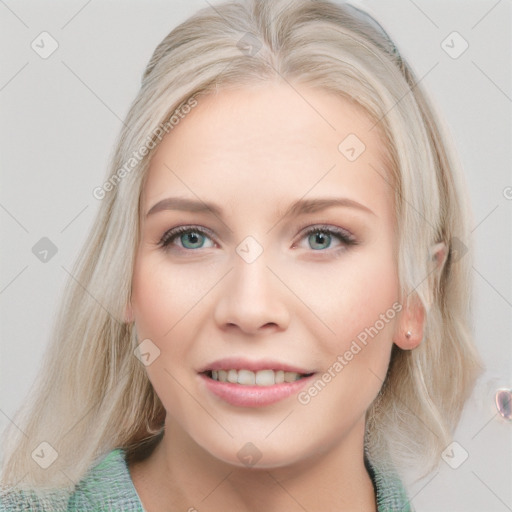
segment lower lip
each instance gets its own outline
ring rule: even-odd
[[[314,374],[290,383],[286,383],[276,384],[269,386],[243,385],[226,382],[217,381],[203,374],[200,374],[208,390],[226,402],[234,406],[243,407],[259,407],[273,404],[285,399],[299,392],[314,376]]]

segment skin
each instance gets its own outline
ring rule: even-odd
[[[197,370],[217,359],[233,355],[253,359],[272,358],[322,374],[348,349],[355,338],[401,300],[397,272],[393,190],[381,176],[385,171],[385,149],[378,129],[362,110],[346,100],[318,89],[269,83],[228,90],[199,99],[198,105],[162,141],[152,159],[141,202],[141,237],[133,276],[132,297],[126,320],[135,322],[139,340],[150,338],[161,353],[146,371],[167,412],[165,435],[153,453],[143,461],[129,466],[133,482],[146,510],[257,511],[376,510],[374,491],[363,462],[364,415],[381,388],[393,343],[412,350],[422,339],[423,310],[414,303],[392,318],[308,405],[299,404],[296,395],[266,407],[250,408],[230,406],[206,390]],[[164,210],[146,215],[153,205],[170,196],[215,203],[223,213]],[[295,216],[285,216],[288,206],[297,199],[348,198],[364,207],[336,206]],[[200,248],[184,248],[191,238],[177,236],[167,249],[158,244],[166,230],[183,225],[203,226],[212,232]],[[358,244],[349,246],[334,236],[315,250],[303,229],[323,224],[348,230]],[[352,163],[337,148],[348,134],[356,134],[367,149]],[[249,264],[235,250],[247,236],[252,236],[264,251]],[[236,455],[247,442],[253,443],[262,455],[255,467],[246,467]]]

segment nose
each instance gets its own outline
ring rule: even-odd
[[[222,330],[240,330],[247,334],[278,332],[286,329],[290,321],[290,313],[286,301],[286,292],[279,280],[267,266],[264,252],[257,260],[249,263],[234,254],[234,267],[224,281],[224,285],[219,292],[220,297],[216,305],[214,314],[216,323]]]

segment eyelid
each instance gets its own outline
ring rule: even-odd
[[[333,233],[339,236],[343,239],[345,243],[349,243],[351,245],[355,245],[359,243],[357,238],[352,232],[345,228],[338,226],[330,224],[325,223],[313,224],[306,223],[298,228],[300,232],[297,238],[300,240],[306,235],[312,232],[323,231]]]
[[[351,245],[356,245],[359,243],[355,236],[348,230],[339,226],[324,223],[316,224],[305,223],[304,225],[298,227],[299,233],[293,243],[292,247],[296,247],[297,243],[311,233],[320,232],[326,232],[338,237],[346,246]],[[176,239],[181,233],[197,232],[210,239],[214,244],[219,245],[213,232],[209,229],[203,226],[191,224],[186,224],[173,227],[166,231],[159,240],[157,245],[166,250],[171,244],[173,239]],[[194,250],[183,248],[177,246],[178,249],[182,249],[188,252]]]
[[[188,224],[176,226],[166,231],[162,236],[158,242],[158,246],[162,247],[165,251],[170,245],[172,240],[178,237],[181,233],[192,232],[198,232],[212,240],[217,246],[218,244],[212,231],[202,226],[198,225]],[[178,246],[179,249],[183,249],[182,248]]]

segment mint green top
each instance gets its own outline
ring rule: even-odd
[[[115,449],[107,454],[94,466],[90,470],[75,488],[71,496],[55,493],[50,494],[45,498],[18,492],[4,492],[0,497],[0,512],[28,511],[43,512],[145,512],[132,481],[125,459],[125,452],[120,449]],[[378,507],[378,512],[412,512],[406,493],[400,481],[396,476],[386,477],[367,464],[368,469],[375,488]]]

